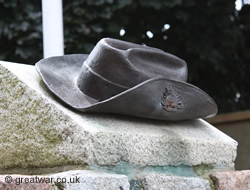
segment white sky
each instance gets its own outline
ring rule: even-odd
[[[235,6],[236,10],[239,10],[237,11],[241,10],[242,6],[242,0],[236,0],[235,2]]]

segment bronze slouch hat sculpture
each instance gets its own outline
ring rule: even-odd
[[[83,54],[77,54],[54,57],[44,59],[36,63],[36,68],[49,90],[51,91],[64,102],[71,107],[79,111],[86,112],[101,112],[122,114],[147,118],[163,120],[182,120],[209,117],[217,114],[217,106],[210,96],[197,87],[186,82],[187,78],[187,66],[185,61],[175,56],[158,49],[119,40],[108,38],[104,38],[98,42],[89,55]]]

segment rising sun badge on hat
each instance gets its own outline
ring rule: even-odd
[[[104,38],[98,42],[89,55],[83,54],[77,54],[46,58],[36,63],[36,68],[42,79],[48,88],[53,93],[66,104],[76,110],[83,112],[93,112],[114,113],[134,116],[162,120],[182,120],[209,117],[217,114],[217,106],[210,96],[197,87],[186,82],[187,78],[187,66],[185,61],[175,56],[158,49],[119,40],[108,38]]]

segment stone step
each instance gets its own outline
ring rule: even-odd
[[[60,189],[69,190],[130,190],[142,190],[140,189],[149,190],[184,190],[188,189],[205,190],[215,189],[224,190],[232,190],[236,189],[241,190],[245,190],[250,189],[250,170],[228,172],[221,172],[211,173],[210,178],[204,179],[206,180],[196,177],[185,177],[155,173],[149,173],[138,178],[136,182],[133,180],[129,181],[126,175],[114,174],[84,170],[73,170],[69,171],[52,174],[46,175],[0,175],[0,190],[15,189],[24,189],[29,190],[38,189],[47,190],[62,190]]]
[[[48,175],[31,175],[33,176],[25,175],[0,175],[0,190],[9,189],[38,189],[49,190],[51,189],[58,190],[62,189],[67,190],[125,190],[134,189],[155,190],[192,189],[206,190],[210,190],[210,185],[208,180],[201,179],[196,177],[189,177],[171,176],[162,174],[152,173],[143,176],[137,180],[139,182],[135,185],[133,181],[128,180],[127,176],[123,175],[113,174],[83,170],[73,170],[64,172]]]

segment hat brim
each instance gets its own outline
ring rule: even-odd
[[[78,89],[76,85],[76,80],[82,66],[83,62],[87,59],[88,55],[84,54],[74,54],[72,55],[67,55],[47,58],[36,63],[36,68],[41,77],[46,85],[50,90],[52,92],[65,103],[76,110],[84,112],[94,112],[115,113],[140,117],[164,120],[184,120],[189,119],[211,117],[217,113],[217,106],[211,97],[197,87],[188,83],[167,78],[155,78],[147,80],[121,93],[103,101],[99,101],[88,96]],[[167,89],[174,89],[174,92],[181,100],[182,107],[174,110],[169,110],[165,109],[162,101],[165,95]]]

